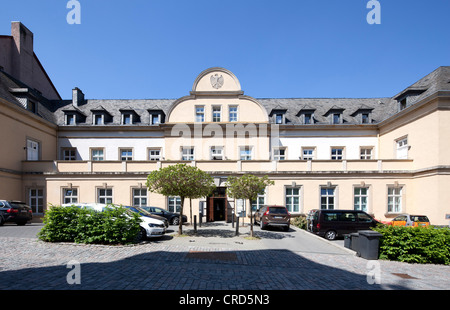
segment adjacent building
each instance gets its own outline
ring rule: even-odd
[[[450,77],[450,67],[440,67],[398,94],[382,98],[256,98],[244,93],[237,77],[225,68],[208,68],[194,78],[192,89],[179,99],[97,100],[87,99],[81,89],[75,88],[71,99],[62,100],[32,50],[32,33],[21,24],[12,22],[12,36],[0,36],[0,132],[3,148],[0,164],[0,198],[24,200],[33,207],[35,214],[42,214],[49,205],[77,202],[96,202],[129,205],[153,205],[177,212],[180,205],[180,197],[166,197],[148,192],[145,186],[146,178],[150,171],[182,162],[199,168],[213,175],[217,188],[211,196],[193,201],[193,213],[208,221],[230,220],[234,209],[243,216],[249,216],[250,208],[245,201],[230,199],[226,194],[226,181],[229,176],[247,174],[268,175],[276,184],[268,187],[251,205],[253,210],[264,204],[285,205],[292,215],[300,215],[316,208],[365,210],[384,222],[400,213],[419,213],[428,215],[433,224],[448,224],[444,214],[450,213]]]

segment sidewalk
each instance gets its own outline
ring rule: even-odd
[[[126,246],[83,245],[67,243],[45,243],[34,238],[0,237],[0,289],[96,290],[283,290],[360,290],[405,289],[446,290],[450,287],[450,267],[437,265],[419,265],[377,260],[373,265],[347,251],[336,251],[337,247],[306,232],[294,229],[287,233],[276,231],[259,231],[255,227],[255,234],[267,239],[248,240],[249,227],[239,227],[240,236],[236,236],[230,223],[204,223],[194,235],[192,226],[183,226],[186,237],[176,236],[178,227],[170,226],[171,232],[159,240],[149,241],[138,245]],[[67,284],[67,277],[70,270],[66,265],[72,261],[80,263],[81,284]],[[282,244],[295,244],[300,243],[316,245],[321,251],[293,250],[289,248],[282,248]],[[381,284],[369,284],[367,275],[376,272]],[[278,244],[277,248],[267,246],[267,244]]]

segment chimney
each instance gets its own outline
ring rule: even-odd
[[[74,107],[78,107],[78,106],[83,104],[84,102],[84,95],[82,91],[77,87],[75,87],[72,92],[72,103]]]
[[[33,50],[33,33],[21,23],[14,20],[11,24],[11,34],[13,38],[15,47],[13,54],[12,75],[26,84],[31,86],[33,83],[32,78],[34,53]]]

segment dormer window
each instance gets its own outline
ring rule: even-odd
[[[140,118],[138,114],[130,107],[128,107],[120,109],[121,113],[121,124],[124,125],[131,125],[140,122]]]
[[[339,113],[333,113],[332,116],[332,123],[335,124],[340,124],[341,122],[341,114]]]
[[[402,110],[406,109],[407,105],[407,99],[405,98],[401,100],[400,103],[399,108],[400,106],[400,110]]]
[[[343,124],[344,122],[343,117],[343,113],[344,109],[339,107],[333,106],[323,115],[329,118],[329,122],[332,124]]]
[[[369,117],[369,113],[362,113],[361,116],[361,123],[364,124],[368,124],[370,121]]]
[[[72,113],[69,113],[65,115],[65,124],[68,125],[76,125],[76,115]]]
[[[315,109],[311,107],[307,106],[304,106],[297,114],[296,116],[299,117],[300,122],[307,125],[312,124],[314,124],[314,113]]]
[[[350,115],[355,118],[359,124],[371,124],[372,122],[371,113],[373,109],[373,108],[370,107],[365,105],[363,105]]]
[[[148,109],[150,120],[150,125],[157,125],[161,124],[165,122],[165,115],[163,111],[161,110],[152,109]]]
[[[95,113],[93,116],[93,124],[96,125],[103,125],[104,123],[104,114],[100,113]]]
[[[312,122],[313,117],[312,113],[305,113],[304,116],[304,124],[311,124]]]
[[[269,116],[272,117],[275,124],[285,124],[286,122],[286,120],[285,115],[287,110],[285,109],[273,109],[270,114]]]
[[[133,117],[132,113],[123,113],[122,116],[122,124],[125,125],[129,125],[133,124]]]

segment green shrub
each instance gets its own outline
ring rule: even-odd
[[[380,225],[373,229],[384,235],[380,239],[380,259],[385,259],[411,263],[424,263],[441,264],[450,265],[450,228],[437,229],[433,227],[420,227],[384,226]]]
[[[82,209],[73,206],[71,207],[51,207],[46,213],[43,220],[44,226],[38,234],[39,239],[50,242],[70,242],[96,244],[126,244],[135,242],[140,229],[140,219],[138,213],[131,213],[125,207],[109,208],[102,212],[97,212],[93,210]]]
[[[295,226],[305,230],[307,229],[307,222],[306,217],[305,215],[301,215],[296,217],[291,218],[291,224]]]

